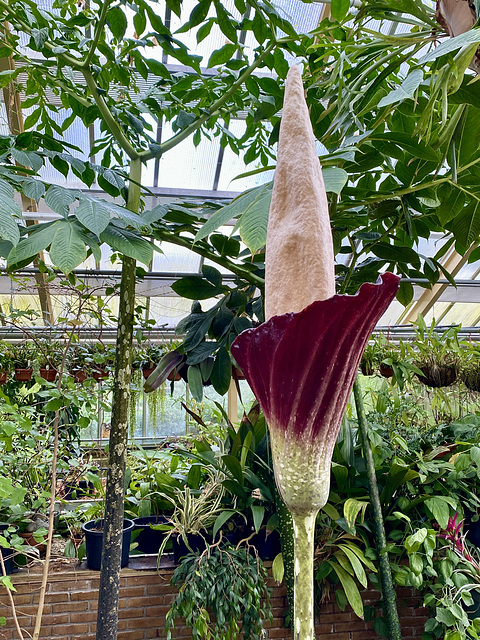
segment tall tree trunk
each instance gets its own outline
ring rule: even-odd
[[[116,356],[109,449],[109,458],[106,488],[104,529],[98,605],[96,640],[115,640],[117,635],[118,611],[123,530],[126,462],[127,450],[131,374],[131,357],[135,300],[136,261],[124,255],[121,278]],[[129,191],[127,206],[131,211],[139,212],[140,196],[141,163],[139,158],[131,161]]]

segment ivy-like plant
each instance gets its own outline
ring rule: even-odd
[[[235,640],[242,632],[244,640],[260,640],[265,619],[272,619],[270,600],[270,590],[267,586],[267,572],[260,559],[251,554],[244,548],[235,549],[216,546],[208,549],[200,555],[190,554],[184,557],[172,576],[171,585],[180,586],[179,593],[166,616],[167,640],[171,640],[176,619],[184,619],[187,626],[191,628],[193,639],[210,640]]]

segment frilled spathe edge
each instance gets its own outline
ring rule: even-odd
[[[363,284],[355,296],[337,295],[326,300],[313,303],[300,312],[275,316],[257,328],[247,330],[240,334],[232,345],[231,352],[245,376],[262,408],[273,435],[276,430],[281,430],[288,439],[314,440],[318,437],[331,439],[336,437],[353,384],[364,348],[376,324],[396,295],[400,278],[387,272],[374,284]]]

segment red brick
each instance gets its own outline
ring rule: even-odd
[[[71,612],[73,608],[71,602],[65,602],[52,605],[52,613]],[[76,612],[84,611],[88,611],[88,601],[80,601],[76,603],[74,607]]]
[[[127,609],[120,611],[119,612],[119,619],[138,618],[142,617],[145,615],[145,611],[143,608],[141,609],[138,608],[134,609],[127,608]]]
[[[75,606],[75,613],[72,608],[72,613],[70,613],[70,622],[73,623],[91,622],[95,622],[97,618],[97,613],[95,612],[85,611],[76,613],[77,610]]]

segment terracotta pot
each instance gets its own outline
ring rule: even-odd
[[[365,376],[369,376],[374,375],[375,371],[373,366],[372,365],[368,365],[364,363],[362,363],[360,369],[361,367],[361,373]]]
[[[6,384],[5,383],[8,377],[8,372],[0,372],[0,385]]]
[[[382,364],[379,367],[379,371],[382,376],[388,378],[393,376],[394,372],[393,367],[388,365]]]
[[[109,376],[109,372],[103,369],[94,369],[92,372],[92,377],[97,381],[108,378]]]
[[[146,380],[152,374],[155,369],[156,368],[144,368],[145,369],[142,369],[143,376]]]
[[[30,381],[33,375],[33,369],[15,369],[15,370],[14,374],[17,381],[24,381],[22,382]]]
[[[24,543],[32,547],[35,547],[39,552],[41,554],[45,553],[46,549],[46,544],[42,542],[37,542],[34,537],[33,533],[29,532],[21,533],[17,534],[24,540]]]
[[[55,369],[50,369],[40,368],[39,373],[42,378],[50,382],[54,381],[58,373],[59,372]]]
[[[419,367],[423,374],[423,376],[417,375],[418,379],[427,386],[435,388],[446,387],[451,385],[456,381],[458,373],[456,365],[424,365]]]
[[[70,372],[73,377],[75,383],[83,383],[88,377],[88,375],[86,371],[79,369],[77,369]]]
[[[181,379],[181,377],[179,373],[174,370],[168,374],[167,379],[171,381],[180,381]]]

